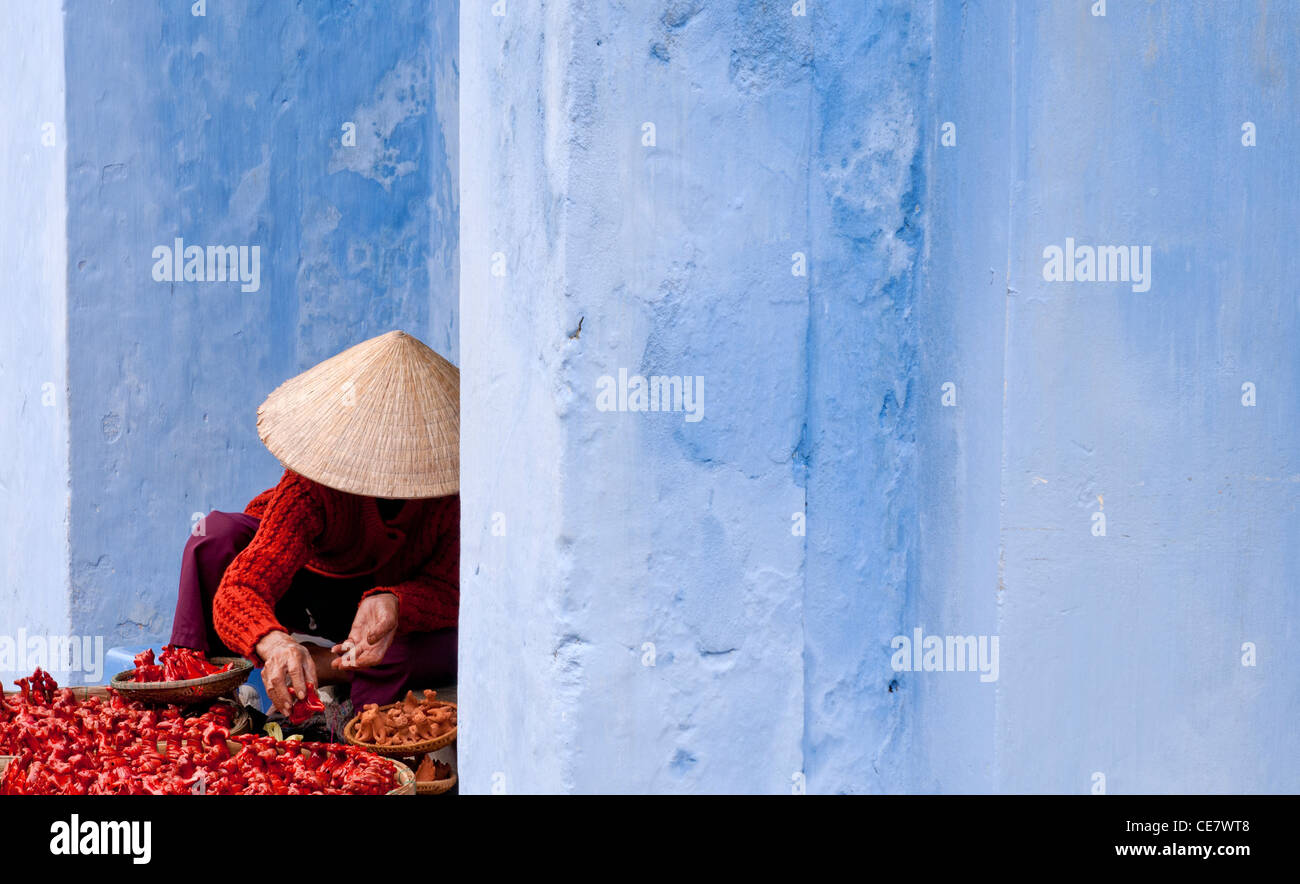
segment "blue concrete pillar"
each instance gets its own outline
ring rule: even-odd
[[[925,139],[933,127],[927,112],[933,12],[924,4],[889,2],[873,4],[817,4],[809,15],[812,32],[812,108],[808,177],[811,268],[808,308],[805,426],[800,452],[806,471],[808,534],[802,592],[805,774],[809,791],[858,793],[909,790],[917,763],[914,687],[887,666],[891,637],[910,633],[921,600],[916,591],[922,566],[918,486],[927,466],[918,455],[918,428],[934,385],[921,362],[927,329],[920,324],[922,283],[928,225]]]
[[[865,17],[857,4],[674,3],[621,5],[575,2],[484,4],[462,14],[462,243],[463,417],[462,784],[471,791],[869,791],[902,784],[904,708],[868,655],[888,648],[911,578],[913,394],[907,376],[917,360],[913,305],[923,245],[922,131],[930,20],[907,3],[885,3]],[[640,409],[636,378],[689,382],[699,408]]]
[[[1287,66],[1292,10],[1219,4],[663,3],[628,11],[575,0],[546,6],[498,3],[462,17],[466,127],[462,250],[466,452],[464,662],[491,693],[464,692],[463,782],[468,790],[801,791],[1261,791],[1293,788],[1297,769],[1286,719],[1297,685],[1284,663],[1295,562],[1295,310],[1286,237],[1297,225],[1288,127],[1300,94]],[[999,640],[996,671],[898,671],[892,642],[915,635]],[[1122,281],[1054,280],[1044,258],[1073,243],[1138,249]],[[625,378],[702,377],[704,418],[638,409]]]

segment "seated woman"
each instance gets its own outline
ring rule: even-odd
[[[405,690],[442,686],[455,680],[459,592],[458,369],[404,332],[391,332],[351,348],[281,385],[259,409],[259,436],[287,469],[277,485],[257,496],[242,513],[212,512],[185,547],[171,643],[216,655],[233,652],[263,668],[263,684],[276,708],[285,714],[310,685],[350,681],[353,706],[396,701]],[[326,637],[333,647],[298,643],[290,632]]]

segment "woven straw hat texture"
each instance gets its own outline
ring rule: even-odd
[[[392,331],[358,344],[296,376],[274,390],[258,410],[258,430],[261,440],[285,467],[323,485],[352,494],[397,499],[422,499],[459,492],[459,370],[416,338],[401,331]]]

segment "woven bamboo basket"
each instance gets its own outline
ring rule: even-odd
[[[134,669],[121,672],[111,678],[111,686],[126,698],[152,704],[170,704],[186,706],[222,696],[235,690],[248,679],[253,669],[252,664],[244,658],[232,657],[213,657],[209,662],[219,665],[235,663],[233,670],[194,679],[166,682],[134,682],[130,680],[134,673]]]
[[[456,739],[458,728],[453,728],[448,732],[436,738],[417,743],[386,745],[363,742],[356,736],[360,723],[360,714],[356,714],[345,726],[343,735],[347,742],[377,754],[392,758],[416,757],[440,749],[453,743]],[[438,702],[455,708],[456,704],[443,701]],[[399,704],[394,703],[380,708],[388,708]]]
[[[411,795],[416,795],[416,783],[414,771],[403,762],[390,758],[386,759],[395,766],[398,786],[384,794],[388,796]],[[297,740],[283,740],[277,748],[282,752],[291,750]],[[241,750],[241,744],[229,740],[229,744],[232,754]]]
[[[448,779],[429,781],[415,781],[415,790],[417,794],[424,795],[433,795],[442,794],[452,789],[458,783],[458,778],[457,774],[454,770]]]
[[[390,759],[397,767],[397,778],[400,786],[385,794],[390,795],[412,795],[417,794],[417,785],[414,772],[402,762]]]
[[[94,685],[92,686],[70,686],[69,689],[72,690],[75,698],[82,701],[92,698],[97,698],[101,700],[108,700],[110,697],[108,685]]]
[[[231,735],[241,735],[252,731],[252,720],[247,708],[237,703],[231,703],[235,708],[235,717],[230,730]]]

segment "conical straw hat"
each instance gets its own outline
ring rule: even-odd
[[[459,370],[416,338],[395,330],[360,343],[291,379],[274,390],[258,410],[258,430],[261,440],[285,467],[325,486],[359,495],[410,500],[458,493],[459,455]]]

